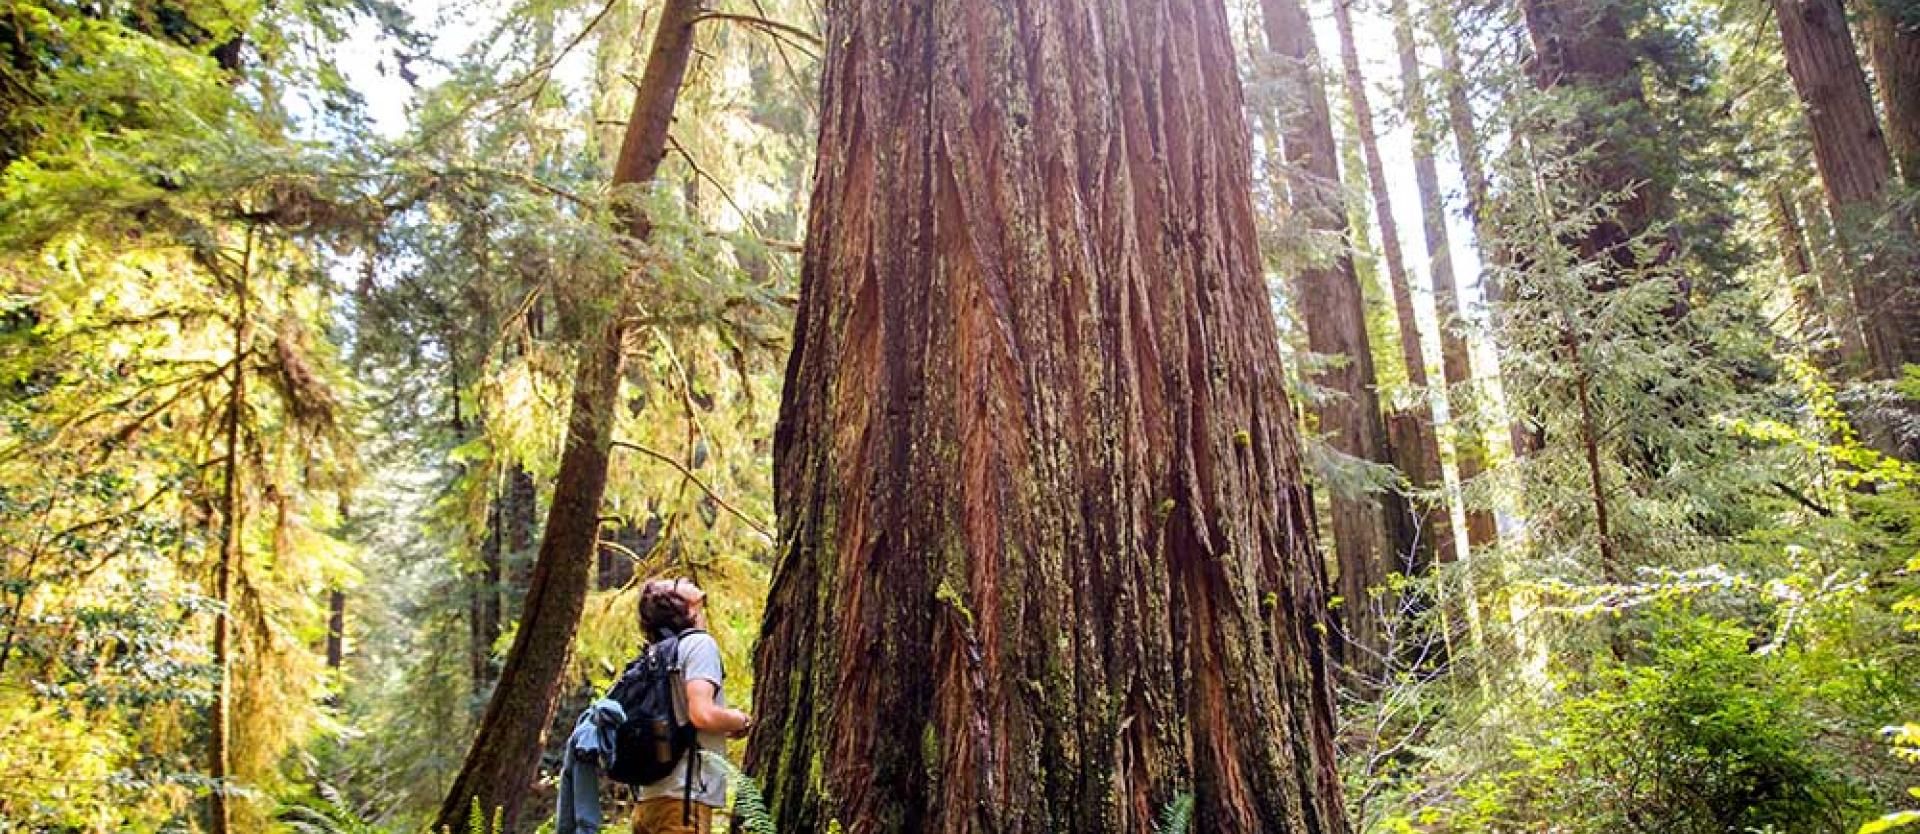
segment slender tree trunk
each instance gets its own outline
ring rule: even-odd
[[[1336,394],[1314,409],[1318,427],[1334,449],[1361,460],[1388,465],[1394,461],[1377,395],[1377,383],[1362,294],[1349,249],[1343,245],[1331,263],[1302,270],[1297,280],[1297,297],[1312,353],[1343,359],[1317,374],[1314,383]],[[1314,229],[1347,238],[1351,233],[1337,163],[1338,154],[1318,56],[1307,13],[1300,0],[1261,0],[1268,49],[1280,58],[1287,101],[1300,103],[1300,111],[1281,115],[1286,128],[1281,140],[1289,169],[1289,204]],[[1380,500],[1333,491],[1330,518],[1338,574],[1337,594],[1345,601],[1338,610],[1342,625],[1336,643],[1342,662],[1363,679],[1371,677],[1385,647],[1368,589],[1385,584],[1384,569],[1396,538],[1389,536],[1389,522],[1400,523],[1407,512],[1403,496],[1389,492]]]
[[[1893,177],[1892,163],[1840,0],[1773,0],[1773,8],[1782,36],[1788,69],[1807,115],[1818,169],[1831,207],[1865,343],[1870,378],[1898,380],[1903,363],[1920,361],[1920,278],[1913,275],[1911,254],[1899,251],[1912,245],[1911,227],[1896,230],[1897,240],[1869,241],[1865,229],[1885,207],[1883,198]],[[1880,257],[1868,257],[1870,248],[1881,250]]]
[[[1836,257],[1840,247],[1828,207],[1821,197],[1809,195],[1797,200],[1798,212],[1809,245],[1807,250],[1822,305],[1835,330],[1842,367],[1865,368],[1867,351],[1864,336],[1860,329],[1860,317],[1854,309],[1851,292],[1842,279],[1846,268],[1843,261]]]
[[[344,659],[344,641],[346,606],[346,593],[338,589],[329,590],[327,636],[325,649],[326,667],[331,670],[339,670]]]
[[[1444,1],[1432,6],[1431,13],[1441,54],[1447,101],[1448,121],[1465,184],[1468,213],[1475,229],[1482,258],[1489,262],[1497,262],[1502,255],[1488,243],[1494,240],[1487,227],[1486,207],[1490,186],[1484,163],[1482,147],[1469,96],[1465,67],[1460,57],[1459,40],[1453,9]],[[1515,457],[1525,457],[1539,451],[1541,438],[1524,419],[1512,415],[1507,425],[1509,443]],[[1490,269],[1480,271],[1482,296],[1494,316],[1500,315],[1505,301],[1504,290]],[[1494,347],[1497,362],[1505,363],[1504,352],[1496,340]],[[1503,380],[1511,377],[1502,366],[1500,370]],[[1513,392],[1505,392],[1509,400],[1513,400]]]
[[[1805,344],[1832,344],[1822,350],[1815,360],[1830,368],[1857,364],[1864,355],[1864,347],[1854,318],[1850,313],[1834,309],[1837,302],[1845,300],[1845,296],[1830,293],[1815,261],[1806,230],[1795,201],[1783,186],[1775,185],[1770,192],[1770,207],[1777,230],[1783,270],[1792,283],[1792,294],[1799,318],[1797,337]]]
[[[502,617],[507,620],[517,619],[526,600],[536,553],[538,522],[537,490],[532,477],[518,461],[508,463],[497,501],[498,563],[494,579]]]
[[[212,661],[217,671],[215,691],[209,710],[209,776],[211,784],[208,825],[211,834],[227,834],[231,825],[230,797],[232,773],[230,769],[233,621],[231,609],[236,575],[244,555],[245,498],[242,459],[247,387],[246,362],[253,337],[249,293],[253,237],[250,228],[239,274],[233,324],[232,376],[224,418],[225,449],[221,511],[220,557],[215,565],[214,598],[218,606],[214,626]]]
[[[328,591],[328,615],[325,647],[326,669],[339,670],[344,662],[344,642],[347,594],[344,589],[336,587]],[[346,496],[342,494],[337,503],[341,526],[345,526],[351,518],[350,503]],[[337,703],[337,691],[329,697],[329,703]]]
[[[1196,832],[1344,832],[1321,619],[1325,601],[1252,218],[1248,137],[1226,14],[1219,0],[1035,0],[1020,4],[849,0],[828,17],[820,147],[792,356],[774,446],[780,552],[755,661],[757,722],[746,757],[783,832],[913,832],[1151,832],[1154,815],[1182,789],[1196,794]]]
[[[1429,117],[1426,87],[1418,57],[1411,15],[1406,0],[1394,0],[1391,7],[1407,112],[1412,116],[1415,174],[1422,205],[1423,230],[1440,329],[1443,372],[1459,478],[1464,487],[1486,470],[1487,450],[1475,393],[1468,345],[1464,330],[1468,313],[1457,291],[1446,212],[1431,140],[1437,132]],[[1492,513],[1484,509],[1469,509],[1465,512],[1469,548],[1483,547],[1492,541],[1497,531]]]
[[[1865,19],[1869,59],[1873,67],[1886,120],[1886,134],[1891,155],[1907,185],[1920,189],[1920,9],[1908,9],[1904,20],[1892,6],[1901,0],[1867,0]]]
[[[459,831],[475,803],[484,811],[497,808],[511,829],[529,792],[588,589],[619,396],[628,305],[623,288],[620,301],[587,331],[571,400],[567,440],[520,624],[463,766],[434,823]],[[700,0],[666,0],[613,177],[616,188],[651,182],[665,153],[666,136],[690,56]],[[651,231],[645,213],[624,202],[619,208],[628,236],[641,241]]]
[[[470,576],[471,592],[469,623],[470,629],[469,652],[471,686],[475,697],[486,696],[495,683],[498,669],[491,654],[502,632],[502,582],[503,546],[502,523],[504,497],[497,495],[489,504],[486,533],[479,548],[480,569]]]
[[[595,590],[608,591],[624,587],[634,579],[637,566],[636,557],[643,557],[653,550],[663,532],[663,523],[658,515],[649,514],[644,522],[637,526],[628,521],[612,532],[610,538],[619,548],[603,547],[600,551],[595,574]]]
[[[1416,390],[1418,399],[1411,408],[1418,420],[1411,446],[1401,450],[1405,474],[1419,498],[1415,501],[1417,537],[1414,550],[1396,553],[1399,570],[1410,575],[1424,570],[1436,556],[1443,563],[1453,562],[1457,554],[1447,504],[1443,497],[1444,477],[1431,401],[1432,395],[1408,275],[1389,196],[1389,189],[1355,43],[1349,0],[1334,0],[1336,26],[1340,37],[1345,84],[1368,173],[1398,325],[1399,344],[1411,386]]]

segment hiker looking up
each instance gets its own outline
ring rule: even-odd
[[[712,810],[725,806],[726,776],[717,767],[701,767],[700,750],[724,757],[727,737],[743,736],[753,724],[749,714],[726,706],[723,663],[716,640],[706,632],[705,593],[690,579],[652,579],[642,586],[638,607],[642,628],[649,645],[676,640],[678,665],[684,693],[684,705],[674,704],[678,718],[697,730],[697,744],[665,777],[639,786],[634,822],[634,834],[706,834],[711,831]]]

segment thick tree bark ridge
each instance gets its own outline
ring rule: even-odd
[[[1148,832],[1158,810],[1184,789],[1197,795],[1196,831],[1343,832],[1324,644],[1323,595],[1268,296],[1254,247],[1248,139],[1225,13],[1218,0],[991,3],[972,0],[830,2],[819,157],[795,333],[774,451],[780,551],[755,663],[758,722],[746,758],[783,832],[918,832]]]
[[[586,599],[597,541],[622,373],[627,301],[623,297],[588,333],[583,344],[571,400],[567,438],[544,531],[528,585],[521,621],[463,766],[436,819],[434,829],[465,830],[470,807],[476,804],[487,817],[497,807],[511,830],[531,786],[579,621]],[[651,182],[665,153],[667,132],[691,54],[696,19],[702,9],[701,0],[666,0],[613,176],[615,188]],[[634,240],[645,240],[651,229],[645,213],[623,201],[617,205],[624,230]]]

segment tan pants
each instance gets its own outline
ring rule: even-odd
[[[637,804],[633,818],[633,831],[637,834],[711,834],[713,808],[697,802],[691,803],[692,825],[685,824],[685,806],[680,796],[649,799]]]

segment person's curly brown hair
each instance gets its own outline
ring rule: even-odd
[[[649,640],[668,635],[676,635],[695,626],[695,622],[686,600],[679,592],[679,579],[656,578],[648,581],[641,587],[638,605],[638,614],[644,632]]]

